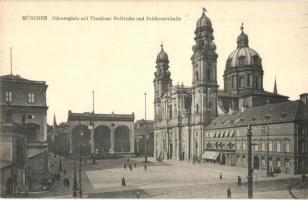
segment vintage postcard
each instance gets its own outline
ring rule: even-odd
[[[0,153],[0,193],[2,198],[80,198],[227,199],[236,198],[279,199],[308,198],[308,1],[187,1],[181,0],[153,1],[56,1],[5,1],[0,1]]]

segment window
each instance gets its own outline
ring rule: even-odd
[[[273,145],[271,141],[269,144],[269,150],[271,153],[273,149]]]
[[[289,167],[290,165],[289,160],[287,158],[285,161],[285,167]]]
[[[238,58],[239,60],[239,66],[243,66],[244,64],[244,57],[240,57]]]
[[[246,150],[246,142],[243,142],[243,150]]]
[[[5,94],[5,101],[8,102],[12,102],[12,92],[8,91],[6,91]]]
[[[246,157],[244,155],[242,159],[244,165],[245,163],[246,165]]]
[[[280,152],[281,151],[280,142],[277,142],[277,147],[276,145],[277,152]]]
[[[261,151],[265,151],[265,144],[266,143],[262,142],[261,147]]]
[[[237,142],[237,150],[240,150],[240,144],[241,143]]]
[[[210,69],[207,69],[207,80],[211,80],[211,74]]]
[[[236,76],[232,76],[232,89],[235,89],[236,87]]]
[[[273,166],[272,158],[270,157],[268,159],[269,161],[269,165],[270,167]]]
[[[254,149],[257,153],[258,149],[258,144],[255,144],[254,147]]]
[[[290,143],[288,141],[285,145],[285,152],[290,152]]]
[[[237,162],[239,165],[240,161],[240,157],[241,156],[237,155]]]
[[[34,103],[35,99],[35,97],[34,93],[29,93],[28,96],[28,102],[30,103]]]
[[[199,114],[199,107],[197,103],[196,106],[196,113]]]
[[[263,156],[261,159],[261,165],[264,166],[265,166],[265,158]]]
[[[276,163],[277,167],[281,167],[281,162],[279,158],[277,158]]]
[[[250,74],[248,74],[247,77],[247,86],[250,87],[251,85],[252,77],[251,79],[252,75]]]
[[[197,82],[199,79],[199,75],[197,70],[195,73],[195,78]]]

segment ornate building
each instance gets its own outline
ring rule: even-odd
[[[283,113],[293,112],[294,116],[283,118],[291,121],[290,130],[298,125],[297,120],[301,121],[301,127],[307,127],[308,117],[304,114],[298,114],[306,111],[307,104],[302,101],[290,102],[287,97],[277,93],[277,86],[275,80],[274,93],[263,90],[263,73],[262,60],[259,54],[249,46],[248,35],[244,33],[244,28],[242,23],[240,34],[237,39],[237,47],[228,57],[224,73],[224,90],[218,90],[217,77],[217,59],[216,46],[214,42],[213,29],[211,21],[203,11],[202,15],[198,20],[196,25],[192,58],[192,87],[181,85],[173,86],[169,66],[169,58],[163,47],[156,58],[156,69],[154,83],[154,153],[155,157],[181,160],[202,159],[209,160],[215,163],[220,157],[220,163],[229,165],[246,166],[243,162],[243,157],[246,152],[236,146],[238,138],[242,136],[241,141],[246,144],[244,130],[247,125],[257,125],[256,129],[261,130],[260,126],[278,126],[287,120],[276,119],[276,115],[284,115]],[[299,133],[295,130],[289,132],[286,137],[290,144],[289,149],[293,148],[290,154],[284,154],[283,160],[287,159],[289,167],[282,168],[287,173],[300,173],[299,165],[308,166],[308,159],[304,155],[299,162],[298,140],[290,139]],[[255,167],[260,166],[274,157],[264,153],[256,158]],[[224,123],[228,122],[228,130],[223,130],[223,135],[219,124],[221,119]],[[281,128],[277,128],[275,133],[273,141],[279,136]],[[224,142],[212,138],[217,138],[217,131],[222,135]],[[239,125],[234,122],[240,122],[242,134],[236,135]],[[275,120],[261,121],[268,116],[275,116]],[[256,140],[264,136],[253,131]],[[226,154],[222,153],[219,145],[225,146]],[[305,94],[300,99],[306,99]],[[304,133],[308,135],[306,128]]]

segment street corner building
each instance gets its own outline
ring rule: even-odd
[[[115,157],[127,157],[134,156],[134,140],[135,142],[134,133],[134,113],[130,114],[100,114],[87,112],[83,113],[74,113],[70,111],[68,113],[68,120],[67,120],[69,127],[68,135],[69,141],[69,152],[72,157],[80,152],[84,157],[91,156],[97,156],[98,158]]]
[[[275,80],[273,92],[263,90],[263,70],[261,57],[255,49],[250,48],[248,35],[244,31],[243,23],[239,35],[236,40],[237,48],[231,52],[226,62],[223,76],[224,80],[224,89],[220,90],[217,81],[217,56],[214,40],[212,23],[208,16],[203,12],[201,17],[197,21],[191,59],[192,63],[192,86],[177,85],[173,87],[169,65],[169,58],[162,45],[156,59],[156,68],[154,81],[154,157],[161,159],[171,159],[201,161],[233,166],[247,167],[247,128],[249,124],[252,128],[252,139],[253,145],[252,160],[254,169],[263,169],[269,172],[295,174],[308,172],[308,116],[307,93],[301,94],[299,100],[289,101],[287,96],[278,94],[276,81]]]
[[[41,187],[42,182],[48,178],[48,162],[47,139],[47,118],[46,91],[48,87],[44,81],[36,81],[24,79],[18,75],[8,75],[0,76],[0,91],[1,96],[0,100],[1,112],[1,163],[7,163],[1,166],[1,196],[12,195],[29,190],[36,190],[37,187]],[[9,176],[6,175],[9,168],[10,172]]]

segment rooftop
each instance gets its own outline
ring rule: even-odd
[[[249,125],[256,125],[278,123],[295,121],[300,119],[304,119],[308,120],[308,106],[304,104],[299,100],[296,101],[289,101],[280,103],[272,104],[268,104],[263,106],[259,106],[248,108],[242,112],[238,111],[230,114],[221,115],[214,119],[211,123],[207,128],[208,129],[224,128],[237,127]]]

